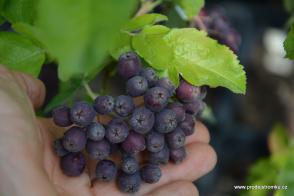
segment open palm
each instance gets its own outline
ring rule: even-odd
[[[108,183],[95,181],[91,181],[90,176],[92,176],[93,170],[95,163],[88,163],[89,166],[81,176],[77,177],[68,177],[63,174],[59,166],[59,158],[55,156],[52,150],[52,143],[53,139],[62,135],[64,130],[55,126],[50,119],[36,119],[33,109],[39,107],[43,102],[45,91],[43,84],[39,81],[24,74],[9,71],[0,66],[0,143],[0,195],[55,195],[82,196],[95,195],[125,195],[118,190],[114,182]],[[207,129],[199,122],[195,127],[197,131],[191,136],[188,137],[186,142],[187,148],[187,157],[180,165],[168,164],[162,167],[162,177],[158,183],[154,184],[143,184],[137,195],[197,195],[197,190],[191,182],[210,171],[214,166],[216,162],[216,156],[214,151],[209,145],[209,135]]]

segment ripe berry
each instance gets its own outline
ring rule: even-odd
[[[192,115],[196,116],[198,115],[204,110],[205,104],[202,100],[198,99],[198,100],[188,103],[185,103],[185,106],[186,112]]]
[[[166,140],[169,147],[169,148],[174,149],[180,148],[180,147],[184,146],[185,142],[185,138],[186,138],[185,134],[181,128],[177,127],[176,129],[171,132],[167,134],[166,135]]]
[[[119,143],[124,141],[127,137],[129,133],[129,129],[128,126],[123,120],[116,118],[117,119],[112,119],[108,124],[106,128],[106,132],[105,137],[112,143]]]
[[[135,132],[130,132],[128,136],[122,144],[122,148],[128,153],[131,154],[135,154],[141,151],[145,150],[146,146],[145,145],[145,140],[143,136],[144,135],[139,134]]]
[[[140,70],[142,65],[141,64],[140,58],[133,52],[129,52],[122,54],[119,58],[119,60],[117,68],[118,74],[124,78],[127,79],[134,76],[138,74]]]
[[[164,148],[165,142],[163,134],[153,131],[149,132],[146,136],[146,144],[148,151],[153,152],[158,152]]]
[[[154,69],[153,69],[149,67],[147,68],[143,68],[145,69],[141,70],[140,75],[145,78],[146,78],[147,82],[148,80],[148,85],[149,87],[153,87],[155,85],[159,78],[158,77]]]
[[[127,174],[123,172],[121,172],[117,179],[118,181],[118,186],[121,191],[129,193],[134,193],[139,191],[141,184],[141,180],[140,173],[138,172],[133,173],[135,174]]]
[[[167,108],[173,111],[176,115],[177,122],[180,122],[184,120],[185,118],[185,110],[184,105],[178,102],[175,102],[168,104]]]
[[[174,92],[176,88],[173,84],[168,78],[164,77],[164,78],[159,79],[156,83],[155,85],[159,87],[163,87],[164,88],[168,91],[169,95],[172,95]]]
[[[129,116],[132,112],[135,106],[133,100],[130,96],[122,95],[121,95],[117,97],[115,101],[115,111],[119,116],[124,117]]]
[[[148,83],[146,79],[144,77],[140,76],[134,76],[127,81],[126,88],[127,93],[131,96],[134,97],[140,96],[144,94],[148,88]]]
[[[132,127],[134,131],[140,133],[140,134],[144,134],[151,130],[154,124],[155,116],[154,118],[154,113],[150,111],[150,110],[144,107],[140,107],[135,109],[129,121],[130,126]]]
[[[163,164],[167,164],[169,160],[170,152],[169,153],[169,148],[165,145],[163,149],[158,152],[150,152],[149,155],[149,161],[150,163]]]
[[[144,100],[145,106],[149,109],[154,112],[158,112],[160,111],[167,105],[169,97],[169,93],[165,88],[159,87],[154,87],[150,89],[149,89],[144,96]]]
[[[98,162],[96,166],[96,178],[99,180],[108,182],[114,179],[116,175],[117,171],[117,168],[114,162],[110,160],[102,160]]]
[[[81,175],[85,168],[86,164],[85,158],[83,154],[79,152],[77,153],[70,153],[62,157],[60,161],[60,165],[61,169],[65,175],[70,176],[77,176]]]
[[[137,160],[132,156],[125,156],[122,158],[121,167],[122,171],[123,171],[127,174],[132,174],[138,171],[139,169],[139,164]]]
[[[86,144],[86,135],[82,128],[74,126],[75,127],[72,127],[64,133],[63,141],[62,142],[65,149],[70,152],[78,152],[84,149]]]
[[[158,164],[150,164],[150,163],[141,168],[140,173],[141,171],[141,177],[144,182],[152,184],[153,183],[155,183],[159,181],[162,175],[161,169],[160,168]]]
[[[194,86],[183,80],[180,83],[180,84],[176,91],[177,98],[183,102],[192,102],[197,100],[198,99],[199,99],[201,93],[201,89],[198,87]]]
[[[156,114],[155,123],[155,127],[156,131],[160,132],[161,133],[166,133],[170,132],[176,128],[177,124],[176,114],[171,110],[169,109],[165,109],[160,112]]]
[[[105,128],[100,123],[96,122],[92,122],[87,128],[87,138],[88,138],[94,141],[98,141],[103,139],[105,135]]]
[[[99,141],[95,141],[89,140],[87,141],[86,150],[89,155],[91,159],[98,160],[102,160],[106,158],[110,155],[111,148],[109,142],[106,140],[104,139]]]
[[[94,104],[94,108],[96,111],[98,113],[102,115],[111,113],[113,111],[114,105],[114,101],[113,97],[109,96],[99,96],[95,99]]]
[[[186,136],[192,135],[194,133],[195,129],[195,119],[192,115],[188,114],[186,114],[185,120],[179,124],[179,127],[182,129]]]
[[[53,148],[57,156],[61,157],[69,153],[63,146],[62,143],[62,139],[60,138],[61,139],[57,139],[54,141]]]
[[[71,121],[80,126],[86,126],[90,124],[93,120],[96,114],[96,113],[92,106],[85,102],[76,102],[72,107],[70,112],[71,116]]]
[[[70,119],[70,108],[66,106],[60,106],[56,108],[55,108],[52,113],[52,117],[55,124],[62,127],[66,127],[71,125],[72,123]]]
[[[178,164],[183,161],[186,157],[186,151],[184,147],[180,147],[182,148],[175,149],[171,149],[170,152],[170,160],[174,162],[176,164]]]

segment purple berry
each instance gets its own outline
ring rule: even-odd
[[[86,126],[90,124],[92,122],[96,115],[96,113],[92,106],[85,102],[76,102],[71,109],[70,113],[71,115],[71,121],[80,126]]]
[[[154,113],[152,112],[148,109],[144,107],[138,107],[140,108],[136,108],[130,118],[129,121],[130,126],[132,127],[134,131],[140,133],[140,134],[144,134],[148,132],[152,129],[155,120]]]
[[[174,162],[176,164],[178,164],[183,161],[186,157],[186,151],[184,147],[180,147],[182,148],[174,149],[170,149],[170,160]]]
[[[115,101],[115,111],[119,116],[124,117],[129,116],[132,112],[133,111],[135,106],[133,100],[130,96],[125,95],[121,95],[117,97]]]
[[[122,54],[119,58],[118,67],[117,65],[118,74],[124,78],[127,79],[134,76],[138,74],[141,68],[141,62],[139,57],[133,52],[129,52]]]
[[[184,120],[185,118],[185,110],[184,105],[178,102],[175,102],[168,104],[167,108],[173,111],[176,115],[177,122],[180,122]]]
[[[154,112],[158,112],[162,110],[167,104],[168,103],[169,95],[168,91],[164,88],[160,87],[154,87],[150,89],[149,89],[144,96],[144,100],[145,106],[149,109]]]
[[[153,87],[155,85],[159,78],[158,77],[154,69],[153,69],[149,67],[147,68],[143,68],[145,69],[141,70],[140,75],[145,78],[146,78],[148,82],[148,86],[151,87]]]
[[[180,84],[176,91],[177,98],[183,102],[191,102],[195,101],[200,98],[201,93],[201,89],[198,87],[194,86],[183,80],[180,83]]]
[[[170,132],[176,128],[177,126],[177,122],[176,115],[172,110],[168,109],[165,109],[160,112],[156,114],[155,123],[155,130],[161,133],[166,133]]]
[[[202,100],[198,99],[198,100],[188,103],[185,103],[185,106],[186,112],[192,115],[196,116],[201,113],[204,109],[205,108],[205,104]]]
[[[171,95],[175,92],[176,87],[173,84],[168,78],[164,77],[164,78],[159,79],[156,83],[155,85],[159,87],[165,88],[168,92],[170,96]]]
[[[185,134],[181,128],[177,127],[176,129],[171,132],[167,134],[166,135],[166,141],[169,147],[169,148],[174,149],[180,148],[180,147],[184,146],[185,142],[186,135]]]
[[[106,128],[106,132],[105,137],[112,143],[119,143],[124,141],[127,137],[129,133],[129,129],[128,126],[123,120],[116,118],[117,119],[112,119],[108,124]]]
[[[106,158],[110,155],[111,148],[109,142],[106,140],[104,139],[99,141],[95,141],[89,140],[87,141],[86,150],[89,155],[91,159],[98,160],[102,160]]]
[[[188,114],[186,114],[185,120],[179,124],[179,127],[182,129],[186,136],[192,135],[194,133],[195,129],[195,119],[192,115]]]
[[[86,144],[86,135],[82,128],[74,126],[75,127],[72,127],[64,133],[64,135],[62,143],[65,149],[70,152],[78,152],[84,149]]]
[[[56,153],[57,156],[61,157],[69,153],[63,146],[62,143],[62,139],[60,138],[61,139],[56,139],[53,144],[53,148],[55,153]]]
[[[135,132],[130,132],[128,136],[122,144],[122,147],[125,151],[126,152],[130,154],[135,154],[141,151],[145,150],[146,146],[145,145],[145,141],[144,136]]]
[[[148,151],[153,152],[158,152],[164,148],[165,142],[164,135],[160,133],[153,131],[152,131],[148,133],[145,138],[146,140],[146,144]]]
[[[119,189],[123,192],[132,193],[138,192],[140,188],[141,184],[141,179],[140,174],[141,173],[137,172],[133,174],[127,174],[123,172],[121,172],[117,179],[118,181],[118,185]]]
[[[88,138],[94,141],[98,141],[103,139],[105,135],[105,128],[100,123],[96,122],[92,122],[87,128],[87,138]]]
[[[82,153],[78,152],[79,153],[70,153],[62,157],[60,161],[60,165],[61,169],[65,175],[74,177],[75,176],[80,176],[84,170],[86,165],[86,163],[84,155]]]
[[[158,182],[160,179],[162,175],[161,169],[160,168],[158,164],[150,164],[150,163],[141,168],[140,173],[141,173],[141,177],[144,182],[152,184]]]
[[[60,106],[56,108],[55,108],[52,113],[52,117],[55,124],[62,127],[66,127],[71,125],[72,123],[70,119],[70,108],[66,106]]]
[[[149,155],[149,161],[150,163],[161,164],[167,164],[169,160],[170,152],[169,153],[169,148],[165,145],[163,149],[158,152],[150,152]]]
[[[98,113],[102,115],[108,114],[112,112],[114,108],[114,101],[113,97],[109,96],[99,96],[95,99],[94,104],[94,108],[96,111]]]
[[[110,160],[102,160],[98,162],[96,166],[96,178],[99,180],[108,182],[113,180],[115,177],[117,173],[117,168],[114,162]]]
[[[122,171],[123,171],[127,174],[133,174],[139,170],[139,164],[138,162],[134,157],[130,156],[125,156],[122,158],[121,167]]]
[[[134,76],[127,81],[126,88],[127,93],[131,96],[134,97],[140,96],[144,94],[148,88],[148,83],[146,79],[144,77],[140,76]]]

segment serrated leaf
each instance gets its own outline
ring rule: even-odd
[[[9,32],[0,32],[0,64],[5,65],[11,69],[30,74],[36,77],[39,75],[42,65],[45,60],[45,55],[43,50],[35,45],[29,40],[15,33]]]
[[[2,12],[2,14],[8,21],[12,23],[19,22],[23,22],[27,23],[32,24],[36,16],[36,7],[39,1],[40,0],[8,0],[10,1],[5,1]]]
[[[284,42],[284,48],[286,52],[286,57],[290,59],[294,60],[294,23],[293,23],[285,41]]]
[[[155,13],[151,14],[146,14],[139,16],[136,17],[132,19],[124,26],[123,30],[128,31],[135,31],[141,29],[147,25],[154,25],[154,24],[168,20],[168,18],[164,15],[160,14],[156,14]]]
[[[170,67],[175,67],[179,74],[186,80],[192,84],[198,86],[207,85],[211,87],[223,86],[231,90],[236,93],[245,93],[246,89],[246,77],[243,69],[234,53],[227,47],[219,44],[214,40],[206,36],[206,34],[193,28],[177,29],[168,30],[168,28],[160,26],[154,26],[150,27],[145,27],[143,31],[132,39],[132,44],[137,53],[145,59],[149,64],[157,69],[170,69]]]
[[[48,50],[49,54],[57,60],[59,65],[58,70],[59,78],[64,81],[68,80],[71,78],[78,77],[82,78],[87,77],[97,71],[101,67],[103,62],[107,56],[108,50],[114,41],[114,36],[129,17],[136,5],[136,0],[121,1],[117,0],[102,0],[98,1],[94,0],[43,0],[39,3],[37,26],[41,31],[42,35],[42,41]]]
[[[197,15],[200,10],[204,5],[204,0],[175,0],[176,4],[183,10],[185,14],[187,19],[192,19],[193,17]]]

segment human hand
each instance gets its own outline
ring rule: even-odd
[[[93,170],[91,166],[79,177],[68,177],[63,174],[59,166],[59,159],[52,150],[52,143],[53,139],[63,134],[64,130],[55,126],[50,119],[37,119],[34,113],[34,108],[41,106],[44,99],[45,93],[44,85],[38,80],[32,78],[24,74],[12,72],[0,66],[0,170],[0,195],[31,195],[64,195],[68,196],[113,195],[124,195],[117,188],[114,182],[110,183],[98,182],[91,182],[89,175]],[[209,134],[206,128],[198,121],[195,128],[197,129],[193,135],[188,137],[186,142],[187,150],[187,157],[180,165],[169,164],[162,166],[162,177],[158,183],[154,184],[143,184],[138,195],[197,195],[198,193],[192,182],[210,171],[216,165],[216,154],[209,144]]]

